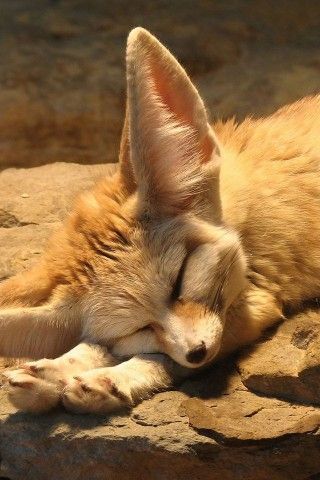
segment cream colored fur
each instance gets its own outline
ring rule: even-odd
[[[20,409],[35,412],[47,410],[62,401],[66,408],[78,412],[106,412],[131,405],[187,374],[258,338],[263,330],[282,319],[285,307],[298,308],[304,300],[320,295],[320,187],[319,174],[320,152],[320,97],[307,98],[280,110],[268,118],[256,120],[248,119],[239,125],[231,121],[210,127],[202,100],[185,72],[171,54],[147,31],[138,27],[129,34],[127,53],[127,81],[128,97],[126,117],[121,144],[119,172],[112,178],[102,180],[93,190],[82,195],[63,227],[51,241],[40,263],[31,271],[9,279],[0,286],[0,354],[4,356],[48,358],[26,363],[6,374],[10,399]]]

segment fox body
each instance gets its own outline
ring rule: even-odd
[[[306,98],[284,108],[267,118],[256,120],[248,119],[239,125],[233,120],[209,126],[203,101],[185,72],[171,54],[146,30],[138,27],[129,34],[127,52],[127,109],[121,144],[119,169],[113,177],[102,179],[92,191],[82,194],[61,230],[52,238],[42,259],[32,270],[7,280],[0,285],[0,352],[2,356],[37,358],[6,374],[10,400],[20,409],[37,412],[49,409],[62,401],[67,409],[77,412],[106,412],[131,405],[177,379],[258,338],[263,330],[284,318],[284,307],[296,308],[305,300],[320,296],[320,187],[319,176],[320,154],[320,97]]]

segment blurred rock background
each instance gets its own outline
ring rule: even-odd
[[[83,163],[116,162],[125,100],[125,68],[124,59],[126,36],[131,27],[141,25],[151,30],[169,47],[187,69],[203,95],[213,118],[235,116],[240,119],[247,115],[268,114],[280,106],[306,95],[320,92],[320,0],[161,0],[155,1],[131,0],[0,0],[0,170],[10,166],[28,167],[59,161]]]

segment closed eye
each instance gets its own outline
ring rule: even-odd
[[[178,300],[181,295],[183,278],[187,262],[188,257],[186,256],[183,261],[175,282],[172,289],[170,297],[170,302],[173,303]]]

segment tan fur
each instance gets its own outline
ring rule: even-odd
[[[319,173],[320,151],[320,97],[306,98],[264,119],[248,119],[238,126],[234,121],[218,122],[211,130],[202,100],[182,68],[165,48],[144,29],[135,29],[129,36],[127,57],[128,105],[120,152],[120,170],[113,178],[103,179],[93,190],[82,195],[60,232],[53,238],[40,264],[32,271],[10,279],[0,286],[0,323],[1,327],[0,354],[8,356],[58,356],[81,341],[85,342],[70,353],[44,364],[33,363],[8,374],[12,402],[20,409],[40,411],[50,408],[61,399],[70,410],[103,412],[131,404],[168,385],[177,377],[186,373],[162,356],[144,354],[159,352],[167,354],[182,366],[192,368],[202,366],[258,338],[263,330],[282,319],[285,307],[298,308],[304,300],[320,296],[320,190]],[[141,355],[115,366],[109,352],[118,357]],[[16,334],[23,330],[23,340]]]

